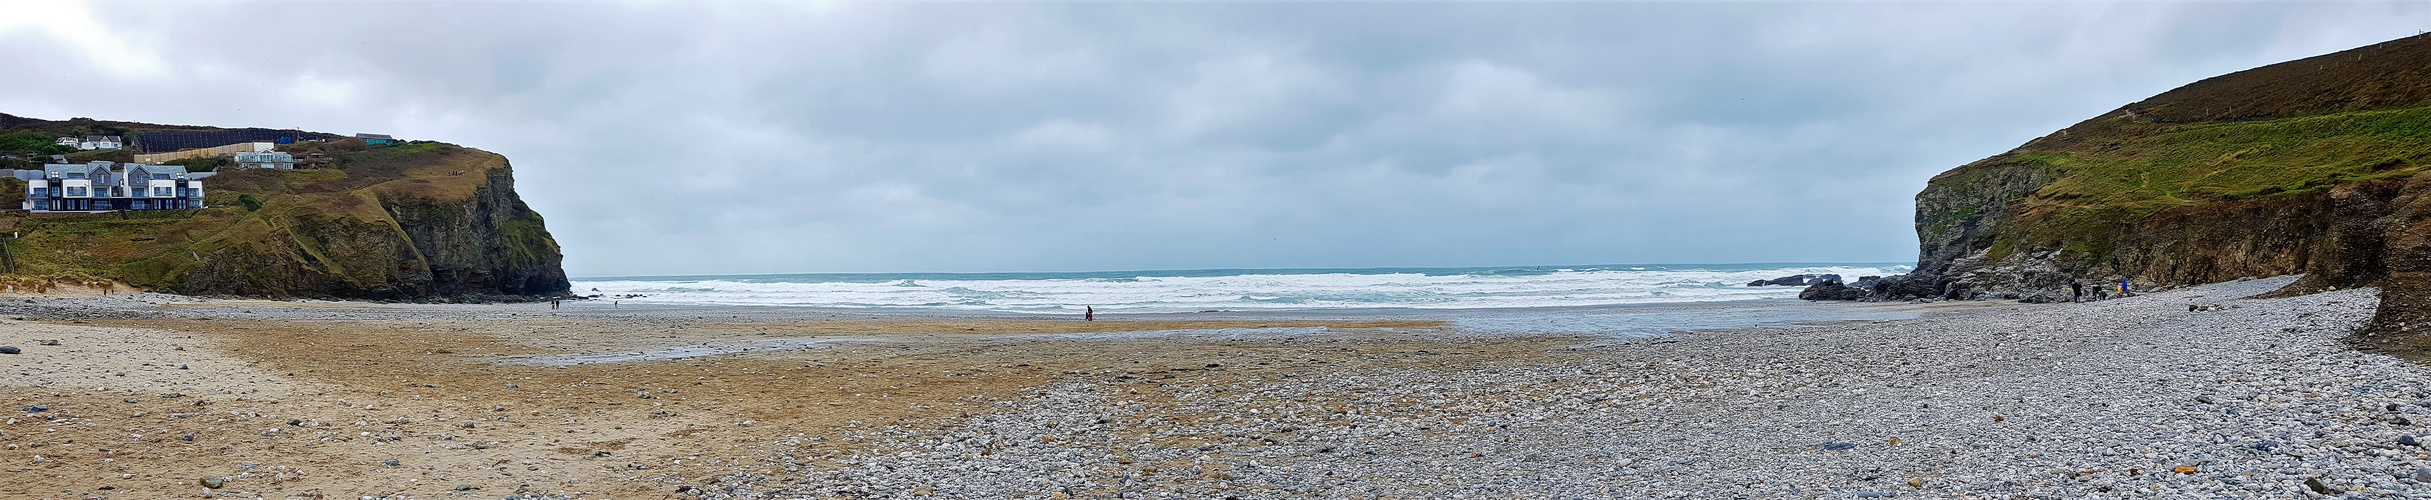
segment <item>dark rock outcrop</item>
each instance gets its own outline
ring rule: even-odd
[[[1867,289],[1844,285],[1838,281],[1818,281],[1801,292],[1798,298],[1806,300],[1837,300],[1846,301],[1863,300],[1869,298],[1872,292]]]
[[[1747,286],[1804,286],[1819,282],[1828,281],[1837,283],[1841,281],[1841,277],[1836,274],[1801,274],[1766,280],[1759,280],[1752,282]]]

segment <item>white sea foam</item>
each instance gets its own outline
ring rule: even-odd
[[[1449,309],[1551,307],[1723,301],[1794,297],[1800,288],[1780,286],[1749,287],[1748,282],[1796,274],[1840,274],[1847,279],[1904,272],[1907,266],[1891,265],[1645,266],[1609,267],[1282,271],[1193,271],[1121,273],[1028,273],[992,274],[711,276],[671,278],[612,278],[577,280],[575,290],[606,295],[641,295],[624,301],[639,303],[937,309],[1065,314],[1086,306],[1129,312],[1175,312],[1209,310],[1312,310],[1382,308]]]

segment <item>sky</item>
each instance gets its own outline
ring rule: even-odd
[[[522,197],[545,217],[573,276],[844,272],[968,272],[1766,262],[1913,262],[1913,197],[1928,177],[2153,94],[2211,76],[2431,30],[2431,2],[2100,2],[1314,3],[592,3],[0,2],[0,114],[390,135],[471,146],[508,156]]]

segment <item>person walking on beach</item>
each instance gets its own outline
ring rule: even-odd
[[[1085,306],[1084,321],[1094,321],[1094,311],[1093,306]]]
[[[2084,291],[2082,282],[2071,282],[2072,294],[2072,302],[2083,302]]]

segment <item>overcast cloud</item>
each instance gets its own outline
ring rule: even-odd
[[[662,4],[296,3],[0,4],[0,111],[25,116],[382,133],[462,144],[508,155],[524,198],[546,216],[574,276],[881,271],[997,271],[1913,260],[1912,197],[1929,176],[2157,92],[2213,75],[2431,30],[2431,3],[2268,3],[1168,4]]]

